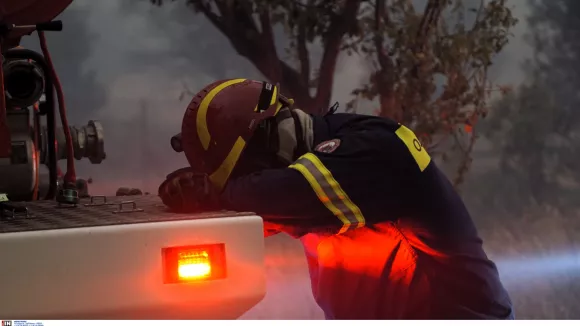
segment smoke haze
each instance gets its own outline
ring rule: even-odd
[[[96,194],[111,194],[120,186],[136,187],[151,192],[156,192],[157,186],[167,173],[188,164],[183,155],[173,152],[169,144],[170,137],[180,131],[182,116],[190,98],[178,99],[185,89],[195,92],[207,84],[218,79],[242,77],[262,79],[260,75],[250,63],[236,54],[227,40],[201,15],[194,15],[181,1],[157,8],[141,0],[77,0],[59,17],[64,20],[64,32],[48,34],[49,46],[65,90],[70,120],[76,125],[84,124],[91,119],[100,119],[104,126],[107,158],[101,165],[79,162],[79,177],[93,177],[94,183],[90,191]],[[517,306],[527,309],[523,316],[561,318],[580,316],[575,308],[580,299],[564,282],[547,291],[544,284],[536,291],[521,283],[520,275],[529,268],[541,274],[540,266],[552,266],[548,271],[563,281],[562,273],[577,281],[579,266],[578,254],[558,251],[569,245],[566,239],[575,239],[563,230],[579,229],[576,225],[562,218],[528,224],[520,235],[512,232],[522,226],[502,221],[487,228],[485,240],[493,258],[498,257],[500,270],[511,285]],[[245,318],[322,318],[312,298],[299,244],[285,237],[267,239],[269,257],[266,262],[269,272],[269,292],[263,303]],[[529,1],[511,1],[514,14],[520,21],[513,31],[513,38],[495,61],[490,73],[493,83],[518,85],[524,81],[523,61],[531,57],[532,50],[524,38],[529,29],[526,18],[530,11]],[[341,56],[333,87],[333,100],[345,105],[351,98],[350,93],[365,77],[366,64],[360,57]],[[300,263],[287,268],[296,273],[290,278],[277,268],[276,257],[297,256]],[[308,309],[280,306],[287,294],[304,297],[301,302],[310,304]],[[522,249],[533,254],[540,245],[546,248],[543,254],[531,260],[521,260]],[[36,37],[27,37],[22,45],[37,49]],[[569,294],[566,304],[557,305],[559,293]],[[486,167],[477,161],[471,174],[475,174]],[[370,102],[362,111],[370,114],[375,109]],[[542,315],[533,307],[546,307],[549,312]],[[543,295],[547,298],[553,298],[554,304],[544,302]],[[554,253],[555,260],[549,261],[550,253]],[[505,257],[501,254],[510,254],[518,258]],[[482,141],[479,148],[485,148],[486,142]],[[554,224],[561,228],[554,232]]]
[[[238,56],[224,37],[201,15],[193,15],[183,2],[171,3],[160,8],[153,7],[146,1],[76,0],[60,17],[64,22],[63,32],[48,34],[48,40],[52,55],[65,88],[69,117],[75,125],[85,124],[89,119],[98,119],[104,123],[107,158],[101,165],[91,165],[85,162],[78,163],[82,177],[92,176],[94,181],[93,189],[100,192],[111,192],[120,186],[142,187],[147,191],[155,191],[158,183],[169,171],[187,165],[184,156],[173,152],[169,145],[169,137],[180,131],[181,119],[189,99],[178,100],[185,87],[194,92],[216,79],[241,77],[262,78],[247,60]],[[493,81],[500,83],[519,83],[522,77],[520,62],[529,55],[529,48],[523,40],[526,22],[522,21],[514,31],[513,39],[497,60],[493,70]],[[365,64],[360,58],[343,55],[340,60],[333,90],[333,100],[344,104],[351,99],[350,91],[360,84],[365,75]],[[23,45],[37,49],[37,39],[32,36],[24,39]],[[519,4],[513,8],[517,16],[524,17],[527,9]],[[369,105],[361,111],[371,113],[374,108]]]

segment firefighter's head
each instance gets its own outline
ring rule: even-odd
[[[194,96],[184,115],[179,147],[185,154],[190,165],[197,171],[208,174],[212,182],[221,189],[229,178],[236,175],[241,175],[269,168],[285,167],[311,148],[312,140],[312,132],[306,132],[312,130],[312,122],[309,115],[293,107],[293,101],[280,94],[278,85],[246,79],[230,79],[215,82],[207,86]]]

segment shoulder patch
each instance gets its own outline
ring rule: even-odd
[[[331,153],[335,151],[340,145],[342,140],[338,139],[330,139],[332,140],[325,141],[317,145],[314,150],[318,152],[325,153]]]

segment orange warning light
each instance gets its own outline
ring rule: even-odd
[[[179,253],[178,264],[178,275],[179,279],[184,280],[192,280],[207,277],[211,275],[211,263],[207,251],[193,251],[189,252]]]
[[[179,283],[210,280],[225,278],[226,274],[225,249],[224,244],[211,244],[213,245],[192,246],[174,247],[162,249],[164,283]]]

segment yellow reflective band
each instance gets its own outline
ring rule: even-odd
[[[311,153],[307,153],[302,157],[309,159],[316,167],[321,173],[337,195],[352,212],[355,216],[356,219],[359,224],[358,228],[365,225],[365,220],[359,207],[353,203],[336,180],[334,178],[331,173],[324,165],[317,156]]]
[[[273,90],[272,95],[270,102],[270,106],[271,105],[275,104],[277,97],[278,89],[275,85]],[[274,115],[276,115],[281,108],[282,107],[281,103],[278,103],[278,105]],[[255,105],[254,112],[258,112],[258,107],[259,103]]]
[[[339,234],[348,231],[350,224],[351,224],[342,211],[337,208],[329,198],[315,178],[306,167],[298,163],[288,166],[291,168],[298,170],[305,178],[307,180],[321,202],[336,216],[340,219],[343,225],[340,231],[338,232]]]
[[[274,90],[271,100],[270,105],[272,105],[276,102],[278,90],[278,89],[275,85]],[[278,102],[277,105],[274,115],[277,115],[280,110],[282,107],[283,106],[281,102]]]
[[[209,177],[209,178],[213,185],[221,191],[225,185],[244,148],[246,144],[245,140],[241,137],[238,137],[231,150],[225,159],[219,167]]]
[[[421,172],[425,170],[429,164],[431,160],[429,155],[416,136],[411,130],[401,124],[400,126],[395,132],[398,137],[403,141],[415,160]]]
[[[280,110],[282,107],[282,103],[278,103],[275,111],[274,115],[277,115]]]
[[[278,89],[275,85],[273,90],[271,99],[270,104],[271,105],[275,104],[275,102],[277,98]]]
[[[206,150],[208,149],[211,137],[208,129],[207,122],[207,114],[208,108],[211,102],[216,95],[221,91],[227,87],[236,84],[240,83],[245,81],[247,79],[234,79],[222,83],[213,88],[203,99],[200,104],[197,114],[196,119],[196,124],[198,136],[201,142],[204,149]]]
[[[339,184],[334,178],[331,173],[315,155],[311,153],[307,153],[300,158],[290,167],[295,169],[302,173],[316,193],[319,199],[331,212],[341,220],[343,227],[339,233],[341,233],[353,228],[358,228],[365,225],[365,219],[359,207],[351,201],[351,200]]]

